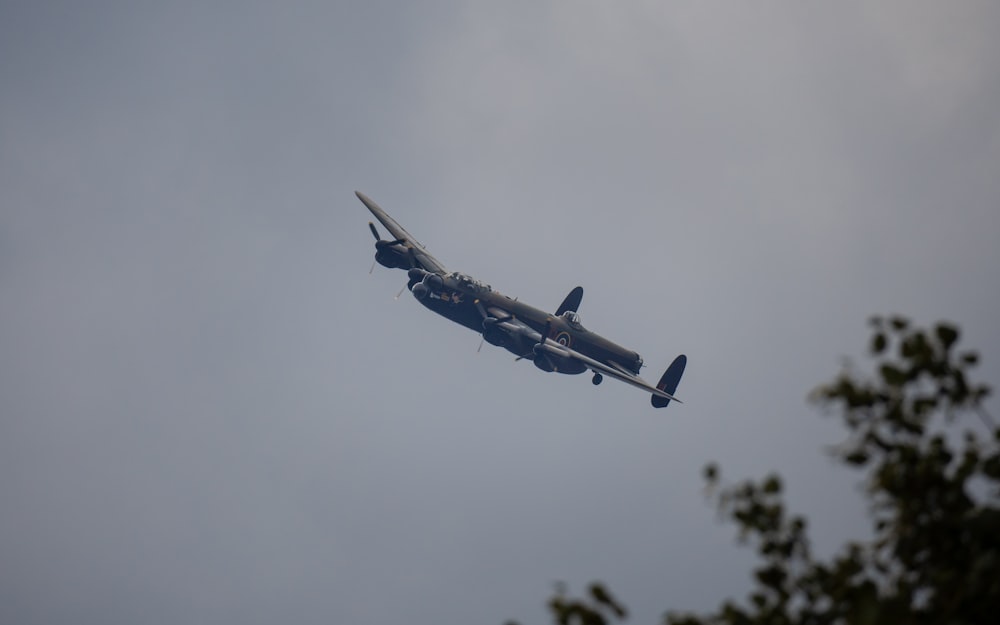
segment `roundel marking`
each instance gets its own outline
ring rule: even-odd
[[[571,336],[566,332],[564,331],[557,334],[556,338],[556,342],[565,347],[569,347],[571,343]]]

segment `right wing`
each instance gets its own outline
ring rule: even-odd
[[[356,190],[357,196],[392,235],[394,239],[398,239],[403,241],[402,245],[409,249],[412,256],[418,266],[429,272],[443,275],[448,272],[443,265],[438,261],[417,241],[401,226],[372,200],[362,193]]]
[[[683,403],[673,395],[651,385],[640,377],[620,369],[612,367],[569,348],[563,346],[549,339],[545,339],[545,343],[540,344],[542,348],[556,356],[569,357],[580,361],[587,365],[593,371],[608,375],[623,382],[646,391],[659,398]]]
[[[618,366],[613,366],[596,360],[545,337],[516,318],[509,318],[497,322],[496,325],[511,335],[518,335],[534,343],[534,345],[557,357],[574,359],[584,364],[593,371],[606,375],[645,391],[660,399],[671,400],[683,403],[671,394],[652,385],[640,377]],[[491,308],[488,312],[492,315],[499,311]]]

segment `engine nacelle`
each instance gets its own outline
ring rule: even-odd
[[[537,368],[547,372],[552,372],[557,370],[555,364],[548,354],[542,353],[536,351],[533,362]]]
[[[573,358],[556,355],[549,352],[540,345],[536,344],[533,349],[534,356],[533,361],[536,367],[547,372],[556,372],[564,374],[579,374],[587,371],[587,366],[583,363]]]
[[[397,268],[405,268],[410,266],[410,262],[405,254],[388,247],[382,247],[376,246],[377,250],[375,256],[375,260],[381,265],[390,269]]]
[[[444,287],[444,281],[440,275],[428,272],[418,268],[413,268],[407,274],[412,278],[420,273],[424,277],[421,281],[412,285],[411,290],[413,294],[418,300],[422,300],[432,293],[442,291]]]
[[[497,327],[498,319],[493,317],[488,317],[483,322],[483,337],[486,342],[496,346],[505,347],[512,342],[511,337],[503,330]]]
[[[409,280],[415,283],[421,281],[425,278],[428,273],[423,269],[418,267],[410,268],[407,274]]]
[[[529,335],[530,331],[519,328],[512,330],[505,329],[502,325],[502,321],[494,317],[487,317],[483,322],[483,339],[489,343],[503,348],[520,358],[531,357],[531,349],[535,340]]]
[[[437,274],[425,272],[422,282],[424,284],[433,291],[441,291],[444,286],[443,278]]]

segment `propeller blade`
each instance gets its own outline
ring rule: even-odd
[[[372,274],[376,263],[376,261],[373,261],[369,273],[370,276]]]
[[[484,336],[481,340],[477,349],[477,353],[480,353],[485,339],[485,337]]]
[[[484,307],[479,299],[475,299],[474,304],[478,311],[485,321],[486,319],[491,317],[492,315],[486,311],[485,307]],[[502,317],[495,317],[497,323],[501,323],[515,319],[514,315],[508,314]]]
[[[546,323],[545,329],[541,336],[540,341],[536,345],[536,347],[545,344],[546,340],[551,329],[552,319],[551,317],[548,317]],[[518,356],[515,361],[519,361],[525,358],[525,356]]]
[[[404,289],[405,290],[406,289],[406,285],[404,283],[404,285],[400,290],[395,296],[394,299],[397,300],[399,299]]]
[[[381,239],[380,235],[373,222],[370,221],[368,225],[376,241],[380,241]]]

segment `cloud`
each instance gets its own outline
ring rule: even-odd
[[[774,469],[787,473],[792,508],[811,514],[820,551],[866,530],[851,476],[832,472],[820,449],[840,436],[834,423],[817,419],[802,399],[811,386],[832,375],[841,357],[861,351],[867,315],[898,310],[924,321],[952,317],[987,357],[983,375],[994,378],[997,247],[998,81],[992,4],[891,3],[807,7],[523,2],[485,5],[249,5],[4,9],[0,42],[0,390],[4,417],[0,451],[0,554],[0,620],[162,621],[339,621],[544,620],[542,600],[556,578],[581,586],[603,576],[644,621],[666,608],[703,609],[744,589],[749,568],[700,495],[699,469],[714,458],[733,479]],[[510,294],[552,310],[573,285],[583,284],[586,325],[643,353],[654,378],[678,351],[690,356],[679,408],[652,415],[645,398],[625,386],[542,373],[487,346],[477,355],[478,336],[430,314],[408,297],[392,302],[403,274],[369,267],[372,242],[354,188],[369,193],[450,268],[468,271]]]

